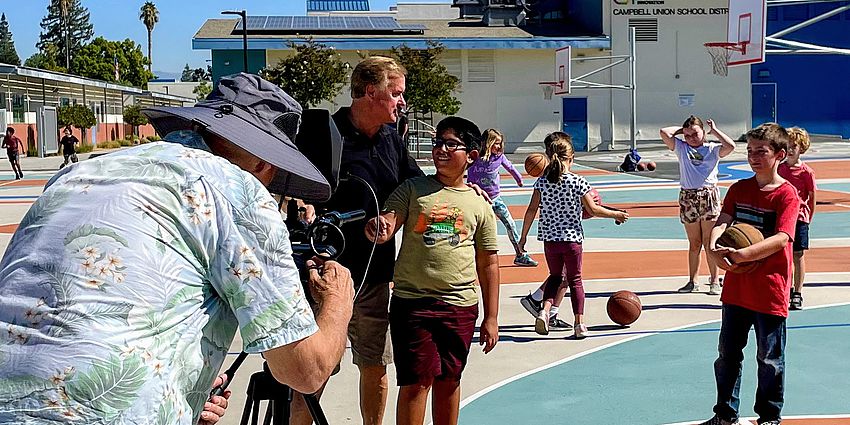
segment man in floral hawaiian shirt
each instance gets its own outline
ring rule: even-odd
[[[241,74],[223,79],[207,101],[190,108],[153,108],[145,111],[165,141],[143,145],[79,163],[56,174],[23,219],[0,264],[0,423],[179,424],[211,423],[219,418],[201,414],[237,328],[247,353],[263,353],[275,378],[301,392],[313,393],[321,386],[341,359],[354,295],[348,270],[331,261],[310,270],[311,290],[319,305],[315,316],[306,300],[293,259],[287,231],[267,187],[305,198],[328,196],[327,182],[292,144],[300,117],[301,107],[277,87],[253,75]]]

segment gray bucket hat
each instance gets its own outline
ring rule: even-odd
[[[302,107],[297,102],[276,85],[253,74],[240,73],[222,78],[215,89],[204,100],[191,107],[149,107],[142,109],[156,131],[163,136],[175,130],[185,130],[196,124],[208,131],[225,139],[278,168],[276,176],[268,188],[270,192],[288,195],[311,201],[327,201],[331,195],[331,188],[326,178],[297,148],[294,142],[301,120]]]

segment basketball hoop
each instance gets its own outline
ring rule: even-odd
[[[712,59],[713,69],[713,74],[726,77],[728,74],[728,63],[733,51],[737,51],[746,54],[746,43],[716,42],[710,42],[704,44],[705,47]]]
[[[542,90],[543,94],[544,100],[551,100],[556,87],[561,87],[561,83],[557,82],[540,82],[538,83]]]

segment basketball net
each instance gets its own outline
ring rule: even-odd
[[[716,75],[726,77],[728,74],[728,62],[732,54],[732,52],[740,49],[738,45],[734,43],[713,42],[711,43],[705,43],[704,45],[712,59],[713,69],[713,73]]]
[[[555,87],[556,86],[552,85],[545,84],[540,86],[543,92],[544,101],[545,100],[551,100],[554,92]]]

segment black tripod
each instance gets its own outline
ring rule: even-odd
[[[274,419],[274,425],[288,425],[290,421],[291,408],[294,392],[289,386],[282,384],[275,380],[268,368],[268,364],[264,362],[263,371],[252,374],[246,391],[247,397],[243,411],[241,425],[247,425],[250,419],[250,425],[257,425],[259,417],[260,402],[264,400],[268,401],[263,421],[263,425],[270,425]],[[311,394],[303,394],[305,402],[316,425],[329,425],[315,395]],[[225,373],[228,377],[227,384],[229,384],[235,372],[248,355],[243,351]],[[213,394],[220,395],[226,389],[227,385],[213,389]]]

